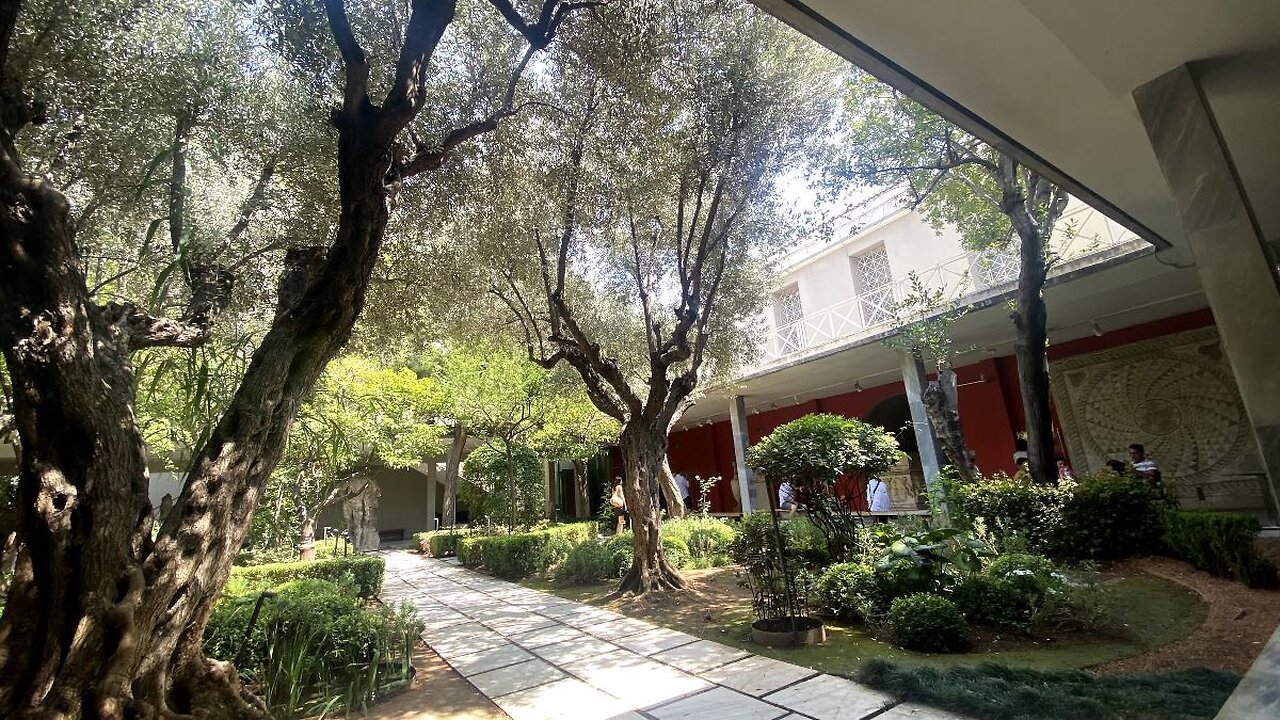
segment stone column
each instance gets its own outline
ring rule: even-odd
[[[757,504],[754,492],[754,482],[753,473],[746,460],[746,453],[749,447],[748,423],[744,396],[733,396],[730,408],[730,419],[733,438],[737,485],[743,514],[751,512]]]
[[[1243,400],[1268,477],[1266,490],[1273,520],[1280,520],[1280,341],[1280,281],[1231,162],[1192,69],[1185,64],[1137,88],[1132,94],[1154,151],[1181,216],[1185,239],[1181,242],[1194,256],[1199,276]]]
[[[911,418],[911,422],[916,441],[926,488],[932,491],[936,482],[941,463],[937,439],[933,428],[928,419],[922,396],[923,388],[926,378],[922,362],[910,352],[900,351],[901,370]]]

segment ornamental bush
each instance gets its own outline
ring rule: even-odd
[[[594,523],[572,523],[529,532],[464,538],[456,543],[456,552],[461,564],[471,567],[483,567],[493,575],[509,579],[519,579],[546,572],[566,559],[574,546],[581,543],[594,535]]]
[[[1215,575],[1234,578],[1252,587],[1274,587],[1277,583],[1277,570],[1269,560],[1258,553],[1254,541],[1260,529],[1260,522],[1255,517],[1223,512],[1166,510],[1162,518],[1163,542],[1169,553]]]
[[[891,603],[888,616],[888,623],[898,643],[904,648],[928,652],[959,652],[968,648],[967,624],[956,604],[944,597],[928,593],[918,593],[897,598]]]
[[[687,546],[690,566],[696,568],[717,567],[730,564],[729,547],[737,533],[731,525],[719,518],[694,516],[666,521],[662,526],[662,537],[681,540]]]
[[[871,566],[861,563],[840,563],[829,567],[820,575],[814,586],[810,601],[816,607],[845,621],[866,621],[875,617],[881,612],[884,598],[878,576]]]
[[[556,582],[568,585],[584,585],[619,579],[629,570],[633,562],[633,537],[629,531],[606,538],[589,538],[573,547],[555,571]],[[691,562],[689,548],[681,539],[663,536],[662,541],[668,563],[677,568],[685,567]]]
[[[260,612],[250,632],[250,621],[259,602],[258,591],[221,598],[206,626],[203,647],[209,657],[232,661],[279,717],[310,716],[341,708],[355,709],[409,679],[413,641],[422,627],[407,604],[398,611],[378,605],[372,607],[360,599],[354,583],[304,578],[272,587],[274,595],[262,598]]]
[[[1104,471],[1080,477],[1062,508],[1061,521],[1046,551],[1055,556],[1070,559],[1111,559],[1153,553],[1159,550],[1162,514],[1165,504],[1162,496],[1145,481],[1110,471]]]
[[[809,414],[779,427],[751,448],[747,461],[776,486],[785,481],[791,483],[796,500],[807,508],[809,518],[822,532],[832,557],[845,559],[857,550],[857,532],[862,520],[837,490],[838,477],[854,472],[877,473],[891,467],[903,457],[895,438],[880,427],[832,414]]]
[[[1163,498],[1146,483],[1128,475],[1103,471],[1079,477],[1078,482],[1065,482],[1057,486],[1039,485],[1024,475],[1011,478],[1000,475],[965,484],[955,484],[949,489],[948,501],[953,520],[960,526],[971,528],[983,527],[1003,550],[1018,548],[1069,560],[1118,558],[1155,552],[1159,549],[1160,519],[1165,504]]]
[[[1052,561],[1042,556],[1026,554],[1009,554],[998,558],[992,562],[985,572],[995,596],[990,598],[996,605],[989,614],[990,621],[1020,623],[1029,621],[1044,604],[1050,593],[1061,592],[1064,583]]]
[[[358,596],[369,597],[377,594],[382,586],[385,564],[382,558],[363,555],[355,555],[350,557],[298,562],[265,564],[248,567],[232,567],[226,593],[232,595],[254,593],[294,580],[315,579],[340,582],[347,578],[354,583]]]
[[[1035,483],[1024,474],[1013,477],[997,474],[971,483],[955,483],[949,489],[947,500],[952,519],[959,527],[976,528],[980,523],[1004,550],[1009,546],[1019,546],[1042,552],[1051,547],[1055,533],[1061,524],[1062,510],[1070,494],[1070,490]]]

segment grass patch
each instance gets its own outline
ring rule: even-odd
[[[881,660],[869,661],[851,678],[894,696],[968,715],[979,720],[1023,720],[1069,718],[1090,718],[1096,720],[1188,720],[1214,717],[1240,679],[1232,673],[1202,668],[1173,672],[1097,677],[1078,671],[1050,671],[1016,668],[987,663],[972,667],[908,667]]]
[[[1010,666],[1054,670],[1078,669],[1136,655],[1186,637],[1204,618],[1207,608],[1198,596],[1173,583],[1145,574],[1113,579],[1107,582],[1110,598],[1108,632],[1067,635],[1051,641],[1038,637],[1029,637],[1016,630],[1000,631],[980,630],[971,653],[931,654],[909,651],[873,637],[860,625],[828,621],[828,643],[797,648],[769,648],[755,644],[750,637],[752,615],[749,597],[729,598],[735,585],[730,569],[685,574],[701,578],[706,596],[691,603],[687,598],[674,606],[647,607],[643,602],[623,605],[617,600],[606,606],[660,625],[823,672],[848,675],[869,660],[888,660],[908,666],[952,667],[994,662]],[[560,586],[550,582],[527,580],[522,584],[572,600],[593,604],[616,589],[617,581],[585,586]]]

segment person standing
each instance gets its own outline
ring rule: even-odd
[[[877,476],[873,475],[868,478],[866,491],[869,510],[873,512],[885,512],[891,510],[891,502],[887,485],[882,479]]]
[[[615,534],[621,534],[625,528],[625,524],[627,519],[626,502],[622,486],[622,478],[615,478],[615,484],[608,502],[612,508],[616,522]]]
[[[1059,481],[1066,480],[1075,480],[1075,474],[1069,466],[1066,459],[1059,455],[1056,459],[1057,473]]]
[[[690,509],[690,502],[689,481],[683,471],[677,471],[673,477],[673,479],[686,510]]]

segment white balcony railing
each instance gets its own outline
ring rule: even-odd
[[[907,299],[912,287],[910,277],[902,277],[887,285],[865,293],[856,294],[832,305],[806,313],[802,319],[774,328],[761,344],[757,360],[749,369],[757,371],[782,360],[791,360],[839,344],[847,344],[890,329],[895,321],[895,308]],[[916,273],[921,283],[932,291],[941,290],[945,299],[962,305],[975,301],[980,293],[1010,290],[1017,281],[1018,257],[1015,246],[1004,252],[970,252],[954,256]],[[1136,236],[1086,206],[1081,206],[1064,218],[1063,230],[1055,235],[1052,241],[1055,268],[1074,261],[1098,262],[1108,257],[1104,252],[1120,245],[1136,241]],[[1086,223],[1098,232],[1082,233],[1078,229]],[[1099,218],[1105,219],[1105,228],[1095,227]]]

